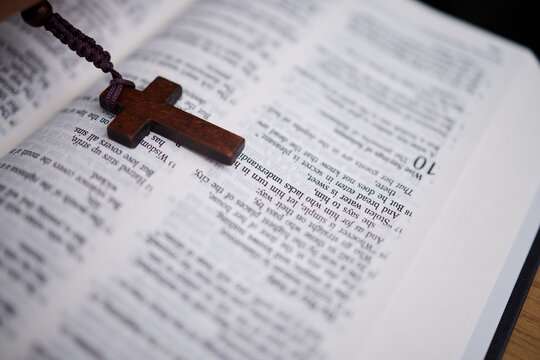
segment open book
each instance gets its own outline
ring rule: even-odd
[[[232,166],[220,165],[151,132],[134,150],[107,139],[106,128],[114,116],[100,109],[98,97],[110,78],[74,54],[43,29],[31,29],[17,15],[0,24],[0,153],[0,357],[7,359],[269,359],[478,358],[484,355],[539,224],[540,134],[540,74],[537,60],[529,50],[411,1],[272,1],[222,0],[189,2],[128,0],[117,1],[53,1],[54,10],[101,43],[113,56],[116,69],[142,89],[158,75],[182,85],[185,92],[175,105],[246,138],[246,148]]]

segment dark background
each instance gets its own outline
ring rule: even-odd
[[[535,52],[536,57],[540,59],[540,12],[534,10],[534,5],[540,6],[540,2],[536,0],[490,0],[423,0],[424,3],[450,14],[498,34],[528,47]]]

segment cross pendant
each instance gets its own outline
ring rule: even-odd
[[[181,86],[161,77],[157,77],[142,91],[127,87],[124,87],[113,108],[104,107],[106,97],[109,87],[100,94],[100,103],[102,107],[116,114],[116,118],[108,125],[107,132],[109,138],[131,148],[136,147],[143,138],[151,131],[161,135],[188,148],[198,152],[224,164],[232,165],[244,148],[245,140],[241,137],[173,106],[176,101],[181,97],[182,91]]]

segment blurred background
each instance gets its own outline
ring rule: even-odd
[[[536,9],[538,0],[420,0],[423,2],[436,8],[484,28],[529,47],[535,52],[536,56],[540,59],[540,24],[539,13]],[[33,3],[40,1],[38,0],[0,0],[0,19],[19,9],[27,7]]]
[[[455,0],[421,0],[426,4],[467,21],[531,48],[535,53],[537,58],[540,59],[540,13],[536,9],[539,1],[531,0]]]

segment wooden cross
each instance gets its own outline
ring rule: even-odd
[[[107,131],[109,138],[131,148],[136,147],[143,138],[151,131],[161,135],[186,147],[203,154],[215,160],[231,166],[244,148],[245,140],[241,137],[173,106],[176,101],[181,97],[182,91],[181,86],[161,77],[156,77],[142,92],[132,88],[124,87],[116,102],[116,106],[112,109],[105,106],[105,97],[109,89],[104,90],[100,96],[100,105],[118,115],[108,126]]]

